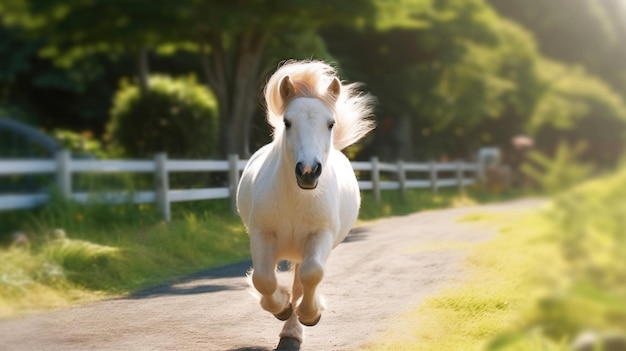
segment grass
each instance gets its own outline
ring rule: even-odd
[[[467,262],[467,269],[470,274],[468,280],[461,285],[456,285],[427,300],[424,304],[408,312],[401,318],[402,322],[387,329],[380,340],[369,345],[364,349],[371,350],[474,350],[487,338],[495,336],[502,326],[516,324],[517,310],[523,310],[528,307],[525,300],[532,283],[518,278],[531,274],[536,267],[536,263],[546,258],[540,250],[532,257],[518,248],[527,246],[537,238],[531,234],[521,235],[512,228],[508,227],[500,233],[499,238],[477,247]],[[512,214],[495,216],[491,215],[474,214],[460,220],[473,222],[487,218],[494,223],[503,223],[518,220]],[[458,245],[450,245],[446,247],[425,248],[432,250],[456,250]],[[536,225],[536,218],[525,217],[521,220],[530,225]]]
[[[238,217],[228,210],[228,203],[213,204],[206,208],[176,208],[177,218],[168,224],[153,217],[153,210],[131,205],[119,206],[83,206],[57,201],[42,211],[25,226],[25,231],[29,233],[29,243],[24,246],[0,249],[0,319],[43,309],[62,307],[77,303],[121,295],[183,275],[207,268],[242,260],[248,257],[248,237]]]
[[[626,265],[626,239],[626,170],[612,176],[590,182],[556,197],[549,208],[519,217],[508,214],[477,213],[463,217],[460,221],[493,225],[500,228],[497,238],[474,249],[466,261],[469,278],[462,283],[447,288],[411,310],[385,329],[379,337],[367,345],[363,350],[485,350],[489,351],[520,350],[569,350],[574,339],[582,332],[617,333],[626,338]],[[456,249],[453,244],[446,249]]]
[[[6,237],[4,247],[0,251],[0,318],[7,318],[31,312],[123,295],[200,270],[248,259],[249,255],[249,240],[240,219],[230,211],[228,200],[173,204],[173,219],[169,224],[161,221],[156,209],[149,205],[125,205],[113,206],[94,203],[83,205],[64,201],[55,195],[46,207],[35,211],[4,213],[0,219],[4,233],[18,229],[28,234],[29,242],[21,246],[10,245]],[[360,220],[370,220],[392,215],[400,215],[426,209],[442,208],[472,202],[470,195],[461,195],[455,190],[444,189],[434,196],[427,190],[410,190],[403,198],[395,191],[383,191],[380,204],[375,202],[371,193],[364,192]]]
[[[384,217],[393,216],[404,215],[420,211],[463,206],[471,205],[479,203],[496,201],[521,196],[516,192],[509,192],[497,194],[479,191],[476,187],[460,193],[456,188],[442,188],[434,195],[430,190],[418,189],[408,189],[404,195],[397,191],[382,191],[380,202],[377,204],[371,192],[362,192],[362,203],[359,215],[359,219],[365,221]]]

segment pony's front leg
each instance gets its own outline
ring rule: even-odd
[[[280,335],[280,342],[275,351],[292,350],[298,350],[303,340],[303,333],[302,326],[298,320],[297,314],[293,313],[285,323]],[[300,264],[295,264],[294,269],[294,277],[292,289],[292,306],[295,306],[302,295],[303,291],[303,288],[298,276]]]
[[[310,236],[307,242],[304,256],[298,273],[303,289],[303,295],[302,300],[297,309],[297,313],[300,323],[307,326],[313,326],[317,324],[321,318],[322,304],[321,298],[316,292],[317,287],[322,280],[324,275],[324,267],[333,247],[333,236],[331,232],[326,232],[315,233]]]
[[[251,231],[250,239],[251,247],[251,253],[253,264],[252,282],[255,288],[261,295],[260,303],[263,308],[271,313],[280,320],[287,320],[292,314],[292,308],[289,291],[283,287],[279,287],[276,276],[276,266],[278,261],[276,244],[272,237],[259,231]]]

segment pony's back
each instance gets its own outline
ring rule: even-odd
[[[374,123],[367,118],[372,114],[374,98],[370,95],[359,92],[357,83],[342,84],[339,96],[336,97],[336,101],[327,94],[328,86],[337,75],[336,69],[322,61],[289,61],[284,64],[272,75],[265,88],[265,96],[267,111],[267,120],[274,130],[274,137],[280,134],[284,128],[283,117],[286,105],[290,102],[282,99],[279,90],[280,82],[285,76],[289,76],[296,90],[296,97],[308,97],[317,98],[328,105],[331,110],[335,112],[336,122],[333,134],[333,145],[337,150],[341,150],[353,144],[359,140],[374,128]]]

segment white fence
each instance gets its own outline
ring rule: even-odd
[[[234,210],[234,196],[241,172],[248,160],[239,160],[235,154],[226,160],[169,160],[164,153],[156,154],[153,160],[90,160],[72,159],[69,152],[63,151],[58,153],[55,159],[47,160],[30,159],[26,160],[0,159],[0,177],[7,176],[37,174],[55,174],[57,187],[63,196],[79,202],[86,202],[93,198],[110,203],[130,201],[137,203],[156,203],[165,219],[169,221],[171,217],[170,204],[176,202],[226,198],[231,198],[231,205]],[[369,172],[369,179],[359,179],[360,190],[372,190],[378,202],[382,190],[396,189],[403,192],[409,188],[429,188],[435,193],[439,188],[453,186],[461,188],[476,181],[479,168],[476,164],[459,161],[444,163],[409,163],[400,161],[396,163],[380,163],[377,158],[373,158],[368,162],[352,162],[352,166],[357,173]],[[155,189],[130,193],[113,192],[98,194],[72,191],[72,175],[79,173],[122,173],[153,173],[156,181]],[[170,189],[169,174],[175,172],[219,172],[228,173],[229,186],[225,187],[190,189]],[[45,193],[0,195],[0,211],[37,207],[49,200],[49,195]],[[446,172],[454,177],[440,178],[440,172]],[[385,175],[395,174],[395,180],[386,180]],[[422,174],[417,178],[408,177],[416,174]]]

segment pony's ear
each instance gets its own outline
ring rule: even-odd
[[[331,97],[333,101],[337,100],[340,94],[341,90],[341,84],[339,80],[335,77],[331,82],[327,90],[327,94]]]
[[[284,76],[286,77],[283,77],[280,83],[279,88],[280,95],[284,102],[290,99],[294,96],[296,95],[296,90],[289,76]]]

